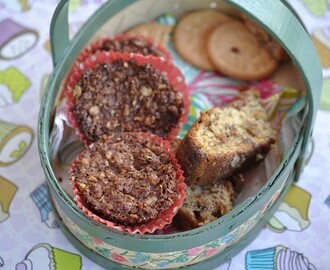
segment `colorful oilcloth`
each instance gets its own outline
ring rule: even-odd
[[[49,28],[51,17],[57,4],[55,0],[46,1],[38,0],[0,0],[0,270],[21,270],[34,269],[41,270],[56,269],[76,270],[103,269],[77,251],[62,234],[57,223],[48,197],[44,174],[39,161],[36,136],[38,112],[42,95],[47,81],[52,71],[49,37]],[[329,269],[330,229],[330,127],[329,123],[330,113],[330,0],[288,0],[301,18],[310,34],[319,54],[323,68],[324,83],[320,108],[316,119],[309,159],[299,181],[293,185],[280,207],[268,224],[251,244],[229,261],[215,269],[222,270],[287,269]],[[191,79],[188,85],[196,90],[192,96],[193,110],[189,120],[193,123],[195,115],[211,106],[209,101],[222,102],[202,81],[225,85],[226,81],[219,81],[211,75],[190,70]],[[102,4],[105,0],[70,0],[70,33],[73,35],[90,15]],[[114,261],[122,262],[126,258],[120,253],[109,254]],[[146,259],[138,252],[132,260],[139,261]],[[213,254],[210,250],[205,256]]]

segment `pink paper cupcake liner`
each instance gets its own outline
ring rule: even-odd
[[[110,37],[105,37],[101,38],[90,44],[78,55],[77,59],[76,64],[78,64],[85,61],[88,57],[100,51],[102,51],[103,46],[109,41],[115,40],[120,41],[126,41],[132,39],[138,39],[142,40],[148,44],[149,45],[155,47],[157,51],[158,51],[162,54],[160,55],[153,55],[157,57],[162,57],[166,59],[167,60],[171,61],[172,58],[170,54],[165,48],[165,47],[149,38],[141,35],[120,33]]]
[[[97,65],[112,62],[119,59],[126,61],[134,60],[139,65],[152,65],[157,70],[166,76],[169,82],[177,92],[181,93],[183,102],[183,112],[179,118],[176,125],[168,132],[166,139],[171,140],[177,136],[180,130],[186,122],[189,111],[190,101],[186,83],[183,75],[179,69],[171,62],[168,61],[163,58],[151,56],[143,56],[138,54],[102,51],[86,58],[84,62],[79,63],[71,73],[67,81],[65,92],[67,100],[66,100],[68,112],[68,117],[70,125],[78,130],[82,141],[87,145],[90,143],[83,131],[76,121],[71,109],[74,104],[73,90],[78,83],[79,79],[83,76],[84,72],[88,70],[93,70]]]
[[[171,224],[174,217],[177,213],[179,209],[183,204],[184,200],[186,196],[185,192],[186,186],[184,179],[183,172],[170,146],[169,142],[154,134],[138,132],[134,134],[139,134],[144,138],[150,140],[155,144],[162,146],[167,153],[168,151],[170,158],[171,162],[176,171],[176,176],[178,196],[175,199],[173,203],[169,208],[162,211],[154,218],[150,220],[144,224],[133,225],[127,226],[116,223],[105,219],[101,217],[96,214],[85,205],[83,198],[82,198],[74,180],[70,175],[70,180],[72,187],[74,195],[75,195],[74,200],[79,209],[81,209],[84,214],[94,221],[99,222],[110,228],[128,232],[131,234],[139,233],[140,234],[153,233],[159,229],[163,229],[166,225]],[[70,173],[75,167],[78,160],[82,158],[83,152],[75,159],[71,166]]]

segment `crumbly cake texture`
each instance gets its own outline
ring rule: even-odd
[[[170,146],[174,153],[176,153],[177,150],[181,142],[181,139],[177,137],[175,139],[174,137],[172,141],[171,139]]]
[[[186,120],[189,104],[189,100],[183,75],[173,64],[158,57],[146,56],[135,54],[101,51],[89,58],[82,64],[82,68],[70,75],[67,91],[67,101],[69,116],[72,126],[77,127],[86,144],[96,141],[102,136],[114,132],[149,132],[167,139],[175,137],[180,127]]]
[[[98,141],[92,144],[79,155],[72,165],[69,173],[75,192],[82,203],[93,213],[105,220],[126,226],[145,224],[156,218],[159,219],[159,214],[167,210],[166,222],[170,223],[174,215],[183,202],[185,185],[183,181],[182,173],[167,142],[154,135],[141,133],[114,133],[108,136],[104,136]]]
[[[205,185],[217,180],[224,180],[263,160],[275,141],[276,137],[276,132],[267,120],[267,114],[261,103],[258,90],[249,90],[241,93],[235,101],[223,107],[215,107],[202,114],[200,118],[196,121],[183,139],[176,152],[178,160],[184,171],[185,176],[190,185]]]
[[[188,230],[196,228],[207,224],[219,218],[227,213],[231,210],[233,206],[234,194],[234,190],[231,182],[227,181],[223,181],[219,182],[214,182],[208,185],[204,186],[188,186],[186,189],[186,198],[182,206],[175,217],[175,222],[181,227]]]
[[[163,57],[166,59],[171,59],[171,55],[162,45],[158,44],[149,38],[141,35],[125,34],[117,34],[117,35],[100,39],[92,43],[82,51],[78,57],[78,62],[82,62],[89,56],[97,52],[104,51],[109,51],[122,52],[135,53],[147,56],[152,55],[158,57]]]

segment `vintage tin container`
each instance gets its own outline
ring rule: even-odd
[[[56,211],[63,232],[76,248],[92,260],[108,269],[128,268],[157,269],[175,269],[188,266],[192,269],[208,269],[218,266],[236,254],[255,238],[282,200],[293,181],[297,181],[303,167],[306,152],[320,98],[322,74],[317,54],[307,33],[301,23],[288,7],[280,1],[268,0],[228,0],[226,4],[219,0],[200,1],[196,0],[170,0],[166,1],[146,0],[111,0],[104,4],[83,26],[73,39],[69,40],[68,27],[68,0],[62,0],[55,11],[51,26],[51,42],[54,70],[49,80],[40,111],[38,131],[38,140],[41,163],[46,175],[50,196]],[[59,98],[59,91],[66,75],[79,52],[95,37],[95,33],[107,30],[110,34],[122,31],[133,25],[153,18],[164,12],[179,14],[185,11],[202,8],[216,8],[231,12],[231,6],[236,8],[255,20],[272,34],[286,50],[300,71],[306,87],[306,93],[302,108],[296,117],[301,123],[278,167],[262,187],[237,205],[230,213],[205,226],[185,232],[162,235],[132,235],[110,229],[89,219],[81,212],[59,184],[51,164],[51,151],[50,134],[54,121],[55,104]],[[116,258],[111,254],[121,254],[121,258]]]

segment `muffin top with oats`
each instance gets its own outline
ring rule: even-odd
[[[155,57],[138,56],[133,54],[113,53],[118,56],[110,61],[105,59],[90,67],[86,66],[77,82],[72,86],[71,95],[69,99],[69,110],[75,124],[83,135],[88,144],[97,141],[101,136],[106,135],[112,132],[149,132],[157,135],[163,138],[167,139],[170,132],[176,127],[182,116],[185,110],[184,98],[185,84],[180,90],[169,78],[168,71],[158,67],[162,65],[175,72],[175,67],[170,63]],[[145,59],[143,63],[137,61],[136,58],[140,59]],[[149,60],[158,64],[149,64]],[[122,58],[123,54],[127,58]]]
[[[151,134],[139,133],[114,133],[109,136],[104,136],[96,142],[88,146],[77,158],[74,162],[70,170],[70,180],[76,188],[76,193],[80,198],[81,202],[92,212],[102,218],[109,221],[124,225],[132,225],[143,224],[156,217],[158,214],[167,209],[176,201],[180,193],[180,185],[178,182],[178,168],[173,159],[170,148],[164,147],[159,137]]]

